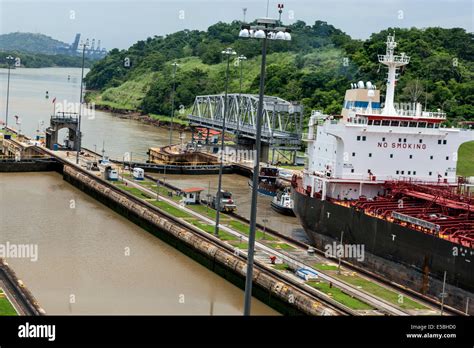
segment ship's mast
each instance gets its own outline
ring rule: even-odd
[[[410,57],[406,56],[405,53],[401,53],[401,55],[394,55],[394,51],[397,45],[394,34],[387,37],[386,47],[387,46],[385,55],[378,55],[378,59],[380,63],[386,65],[388,68],[388,74],[386,94],[385,103],[384,109],[382,111],[382,115],[398,115],[397,111],[394,106],[394,96],[396,80],[396,73],[399,68],[409,63]]]

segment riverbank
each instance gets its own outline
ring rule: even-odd
[[[118,115],[120,115],[119,118],[134,120],[152,126],[169,129],[171,123],[172,123],[175,130],[182,131],[191,131],[187,120],[184,120],[178,117],[174,117],[173,122],[171,122],[171,116],[151,114],[144,114],[132,107],[126,108],[113,102],[103,101],[97,91],[87,91],[85,98],[86,103],[94,103],[95,109]]]

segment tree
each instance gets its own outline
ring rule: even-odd
[[[408,96],[411,103],[415,103],[419,102],[420,99],[425,93],[423,86],[419,79],[417,79],[411,81],[407,83],[403,90],[403,93]]]
[[[416,29],[389,28],[373,34],[366,40],[354,40],[342,31],[323,21],[316,21],[311,26],[300,20],[290,25],[292,41],[269,41],[265,94],[303,102],[306,118],[314,108],[333,114],[339,114],[343,102],[345,90],[353,83],[361,80],[370,81],[378,86],[384,97],[387,73],[386,67],[378,63],[378,54],[385,54],[387,34],[395,33],[398,45],[397,53],[404,52],[411,57],[410,65],[401,71],[397,85],[397,99],[404,101],[428,103],[428,110],[444,109],[450,118],[461,113],[461,117],[472,118],[474,101],[474,50],[473,35],[460,28],[449,29],[437,28]],[[181,68],[176,78],[176,103],[189,107],[197,94],[218,93],[224,91],[225,65],[221,52],[228,46],[249,58],[244,65],[244,93],[257,93],[259,88],[259,68],[262,41],[258,40],[246,40],[238,38],[240,21],[229,23],[220,22],[209,27],[207,31],[185,30],[164,36],[157,36],[138,42],[127,50],[112,50],[106,58],[94,65],[86,79],[88,88],[106,91],[109,87],[118,86],[129,80],[148,81],[156,74],[152,82],[140,85],[141,90],[129,91],[135,95],[147,91],[142,100],[141,107],[142,111],[164,114],[170,114],[172,82],[170,63],[180,59]],[[239,68],[231,66],[230,93],[239,91]],[[131,68],[125,68],[122,61],[127,56],[132,62]]]

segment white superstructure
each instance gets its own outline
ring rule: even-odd
[[[379,62],[388,67],[387,91],[383,110],[380,105],[380,93],[370,82],[353,84],[353,88],[347,91],[341,117],[329,117],[316,112],[310,118],[308,138],[308,164],[303,180],[304,188],[311,191],[311,195],[321,195],[321,199],[328,197],[343,199],[358,199],[361,195],[370,199],[379,194],[385,181],[410,179],[426,182],[437,182],[456,183],[457,152],[461,144],[474,139],[474,131],[456,128],[447,128],[442,125],[447,116],[441,112],[423,112],[420,104],[397,107],[394,102],[397,69],[409,63],[410,58],[404,54],[394,55],[396,44],[394,36],[389,36],[387,42],[387,51],[385,55],[379,55]]]

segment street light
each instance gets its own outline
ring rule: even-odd
[[[220,53],[227,56],[226,76],[225,85],[225,96],[224,105],[223,120],[221,142],[221,151],[219,171],[218,188],[216,198],[216,205],[217,209],[216,216],[215,233],[214,231],[215,236],[218,236],[219,232],[220,213],[221,207],[221,198],[222,178],[224,155],[224,149],[225,127],[225,123],[227,115],[228,103],[228,85],[229,79],[230,61],[230,57],[237,54],[232,48],[228,48]]]
[[[9,56],[6,57],[6,60],[8,69],[7,88],[7,92],[6,109],[6,113],[5,130],[8,126],[8,122],[9,106],[9,95],[10,77],[10,71],[11,69],[10,62],[15,60],[15,58],[9,55]]]
[[[174,101],[175,97],[175,82],[176,70],[179,65],[178,66],[177,62],[173,62],[175,63],[172,63],[173,69],[173,80],[172,99],[172,107],[171,118],[169,136],[169,145],[171,149],[172,141],[173,121],[174,115],[175,105]]]
[[[76,129],[76,144],[75,144],[77,149],[76,156],[76,164],[79,164],[79,157],[81,149],[81,142],[82,138],[81,133],[81,115],[82,111],[83,95],[83,89],[84,71],[85,57],[85,53],[86,49],[89,44],[89,40],[87,39],[85,43],[82,43],[83,50],[82,51],[82,66],[81,75],[80,96],[79,112],[78,119],[78,125]]]
[[[277,25],[277,20],[269,18],[262,18],[257,20],[257,26],[251,26],[246,24],[242,25],[239,37],[246,38],[252,38],[263,39],[262,44],[262,54],[260,78],[256,131],[256,144],[252,183],[252,193],[248,250],[247,266],[245,290],[244,309],[244,315],[250,315],[252,290],[253,273],[254,253],[256,229],[257,201],[257,195],[259,168],[261,145],[261,133],[263,113],[263,105],[265,81],[267,42],[269,40],[291,40],[291,36],[288,29]],[[283,33],[283,36],[279,33]]]
[[[341,274],[341,256],[339,256],[338,264],[338,268],[337,273],[340,274]],[[341,250],[343,247],[343,241],[344,231],[341,231],[341,235],[340,240]]]
[[[170,152],[171,150],[172,141],[173,123],[175,108],[175,101],[174,103],[175,97],[175,88],[176,90],[175,80],[177,67],[180,65],[176,62],[174,62],[171,64],[173,67],[173,83],[171,100],[172,106],[171,119],[169,133],[169,142]],[[164,163],[163,178],[163,182],[167,181],[166,180],[166,162]]]
[[[243,61],[247,60],[247,57],[243,56],[245,55],[240,55],[237,59],[239,63],[240,67],[240,84],[239,103],[239,108],[243,107],[242,106],[242,89],[243,71]],[[237,133],[239,132],[240,118],[241,117],[238,117],[237,122]],[[241,111],[242,110],[239,110],[239,115]]]

